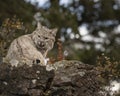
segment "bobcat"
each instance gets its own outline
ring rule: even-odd
[[[21,62],[23,63],[20,63],[20,65],[25,63],[29,65],[32,65],[34,63],[39,63],[43,65],[45,65],[45,59],[48,52],[48,51],[52,49],[55,41],[55,37],[57,32],[57,28],[53,29],[48,29],[47,27],[43,26],[38,22],[37,27],[33,33],[21,36],[14,40],[11,44],[7,54],[5,58],[5,61],[9,62],[13,62],[11,64],[16,61],[18,62],[16,63]]]

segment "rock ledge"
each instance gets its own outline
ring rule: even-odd
[[[96,69],[92,66],[87,64],[84,64],[78,61],[70,60],[72,61],[63,60],[49,66],[54,68],[54,70],[48,71],[47,71],[45,66],[35,65],[34,65],[31,67],[25,65],[18,67],[13,67],[8,64],[1,64],[0,69],[0,96],[105,96],[101,94],[100,95],[101,87],[101,83],[98,79],[98,76],[99,72],[95,70]]]

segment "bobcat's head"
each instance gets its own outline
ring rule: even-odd
[[[52,49],[55,41],[55,38],[57,31],[56,27],[55,29],[48,29],[47,27],[43,26],[39,23],[38,24],[36,29],[32,34],[32,38],[35,44],[35,45],[37,48],[39,50],[44,54],[45,51],[48,51]]]

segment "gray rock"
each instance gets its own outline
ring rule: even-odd
[[[97,72],[93,66],[86,64],[84,64],[78,61],[62,61],[55,63],[54,67],[55,65],[57,68],[57,70],[55,70],[55,77],[54,77],[51,90],[52,90],[52,96],[105,96],[103,95],[98,92],[101,90],[100,86],[101,84],[98,79],[97,77],[99,73],[100,72]]]
[[[34,65],[31,67],[27,66],[29,65],[25,65],[18,67],[13,67],[8,64],[1,64],[0,69],[0,95],[11,96],[44,96],[45,91],[49,88],[50,88],[51,82],[54,76],[54,72],[53,70],[51,71],[46,71],[46,70],[45,66]]]
[[[0,69],[0,96],[105,96],[99,93],[102,91],[101,87],[101,83],[98,79],[98,76],[99,72],[95,70],[94,66],[88,65],[89,64],[84,64],[78,61],[69,61],[64,60],[54,63],[56,64],[50,65],[54,70],[51,70],[47,71],[45,66],[35,65],[34,65],[31,67],[25,65],[18,67],[13,67],[8,64],[1,64]]]
[[[3,60],[2,56],[0,56],[0,64],[2,64]]]

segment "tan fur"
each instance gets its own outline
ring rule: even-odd
[[[33,65],[32,64],[37,62],[34,61],[39,60],[40,60],[40,64],[45,65],[45,59],[48,52],[48,51],[52,49],[55,41],[55,37],[56,35],[57,29],[49,29],[43,26],[39,23],[38,24],[38,25],[36,29],[33,33],[25,35],[22,36],[14,40],[11,44],[6,57],[5,56],[5,60],[9,62],[12,61],[17,60],[18,62],[22,62],[23,65],[23,62],[29,65]]]

